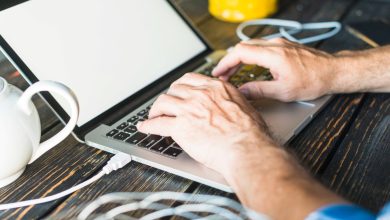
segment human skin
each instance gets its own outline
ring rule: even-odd
[[[256,211],[264,213],[274,219],[303,219],[310,213],[324,205],[347,202],[321,185],[306,172],[293,157],[275,142],[269,135],[265,124],[261,117],[242,94],[251,99],[265,97],[270,97],[285,101],[313,99],[325,94],[361,91],[385,92],[390,90],[390,66],[383,61],[383,57],[389,57],[389,48],[378,49],[359,52],[344,52],[333,55],[279,40],[269,42],[259,41],[239,44],[217,66],[213,73],[221,79],[215,79],[194,73],[187,74],[172,84],[167,93],[160,96],[153,105],[149,114],[149,119],[137,125],[141,132],[157,134],[163,136],[170,136],[194,159],[223,175],[244,205]],[[241,63],[261,65],[271,69],[275,82],[255,82],[243,85],[240,89],[241,93],[226,81],[229,75]],[[269,54],[264,54],[264,43],[273,48],[266,48]],[[367,61],[363,57],[373,60]]]
[[[242,93],[249,99],[256,99],[266,97],[285,101],[310,100],[328,94],[362,92],[390,92],[390,77],[388,60],[390,59],[390,46],[361,51],[342,51],[338,53],[331,54],[284,40],[279,38],[270,41],[260,40],[252,40],[239,43],[228,55],[223,58],[213,71],[214,76],[226,81],[236,68],[242,63],[249,64],[254,64],[268,68],[274,77],[274,81],[258,81],[246,83],[239,88]]]

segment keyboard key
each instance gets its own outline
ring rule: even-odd
[[[169,147],[174,141],[170,137],[166,137],[164,138],[157,143],[151,148],[150,149],[157,152],[161,152],[160,153]]]
[[[131,118],[127,120],[127,122],[132,123],[136,121],[139,117],[138,116],[135,116],[131,117]]]
[[[120,131],[116,129],[115,129],[113,130],[112,130],[105,135],[108,137],[112,137],[118,133]]]
[[[145,120],[147,120],[148,119],[148,115],[146,115],[142,118]]]
[[[137,130],[136,126],[132,125],[131,125],[124,130],[124,131],[128,133],[135,133]]]
[[[133,123],[133,125],[137,125],[139,122],[146,121],[143,119],[139,119],[139,120]]]
[[[130,124],[126,122],[124,122],[118,126],[117,129],[122,130],[128,126]]]
[[[171,147],[168,148],[168,149],[163,152],[163,154],[173,157],[177,157],[179,154],[183,152],[183,150]]]
[[[149,135],[148,137],[143,140],[143,141],[138,144],[138,146],[145,148],[149,148],[151,147],[161,139],[163,137],[156,135]]]
[[[137,115],[142,117],[143,116],[147,114],[148,113],[147,110],[141,110],[140,113],[139,111]]]
[[[136,133],[128,139],[126,141],[127,143],[134,144],[134,145],[138,143],[144,139],[146,136],[147,138],[147,134],[141,133],[142,132],[138,132]]]
[[[182,149],[176,142],[171,146],[179,149]]]
[[[123,141],[124,140],[130,136],[130,134],[122,132],[121,132],[112,138],[114,138],[114,139]]]

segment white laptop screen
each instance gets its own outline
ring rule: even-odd
[[[160,0],[53,0],[32,0],[0,12],[0,33],[10,46],[39,80],[53,80],[61,82],[70,87],[76,94],[79,100],[81,109],[78,126],[81,126],[110,108],[195,56],[206,50],[206,46],[187,25],[168,2]],[[68,107],[60,97],[52,94],[64,109],[69,113]]]

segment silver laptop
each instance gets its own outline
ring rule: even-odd
[[[207,43],[188,21],[183,14],[168,1],[142,0],[118,0],[114,1],[100,0],[31,0],[0,12],[0,40],[1,50],[27,80],[30,84],[40,80],[53,80],[61,82],[73,89],[79,100],[81,109],[80,117],[74,132],[76,138],[90,146],[114,153],[123,152],[131,155],[134,160],[231,193],[231,189],[220,174],[198,163],[187,155],[171,138],[145,134],[138,132],[135,126],[138,121],[147,119],[148,112],[156,97],[167,89],[171,83],[185,73],[194,71],[209,75],[213,67],[224,55],[225,51],[213,51]],[[269,100],[262,100],[254,103],[264,117],[274,135],[284,144],[305,126],[331,97],[325,97],[312,102],[298,103],[281,103]],[[263,79],[268,81],[270,76],[266,69],[245,65],[230,81],[237,86],[249,80]],[[46,93],[41,94],[63,122],[69,120],[68,107],[60,97]]]

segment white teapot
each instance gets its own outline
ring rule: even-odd
[[[51,81],[41,81],[34,84],[27,89],[24,93],[19,89],[14,86],[7,83],[6,80],[0,77],[0,187],[10,184],[18,178],[23,172],[27,164],[31,163],[66,138],[72,131],[76,124],[79,113],[79,106],[76,98],[73,92],[68,88],[62,84]],[[70,119],[67,125],[57,134],[48,140],[40,144],[41,125],[37,110],[30,99],[35,93],[46,91],[53,92],[64,97],[69,104],[71,111]]]

